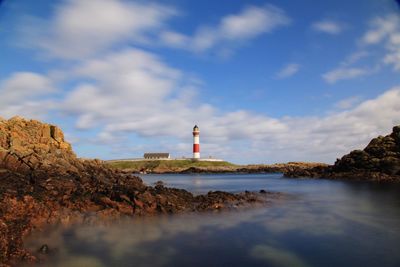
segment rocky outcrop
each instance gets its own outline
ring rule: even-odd
[[[392,133],[386,136],[380,136],[371,140],[370,142],[364,150],[355,150],[337,160],[334,165],[331,166],[300,169],[298,168],[285,172],[285,175],[289,177],[322,177],[335,179],[339,178],[359,180],[385,181],[392,182],[400,182],[400,126],[394,126]]]
[[[49,224],[94,223],[127,216],[133,216],[190,211],[200,211],[225,209],[256,202],[260,203],[265,201],[266,194],[249,193],[235,194],[216,192],[201,196],[196,196],[184,190],[164,187],[161,183],[153,187],[145,185],[140,178],[106,166],[99,160],[84,160],[78,159],[72,150],[71,145],[65,141],[62,131],[58,127],[36,121],[15,117],[9,120],[0,119],[0,263],[14,264],[21,261],[35,261],[35,257],[23,248],[23,237],[35,229],[41,229]]]
[[[69,143],[65,142],[62,131],[56,126],[41,123],[33,120],[29,121],[23,119],[19,117],[14,117],[9,120],[0,120],[0,168],[6,169],[20,173],[28,173],[32,170],[40,168],[54,167],[54,162],[57,162],[57,165],[64,165],[66,169],[71,159],[76,158]]]

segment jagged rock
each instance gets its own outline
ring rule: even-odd
[[[52,166],[63,166],[68,167],[67,162],[76,159],[75,155],[70,144],[65,142],[63,133],[58,127],[49,124],[45,124],[35,120],[26,120],[20,117],[14,117],[8,120],[0,120],[0,168],[9,169],[21,173],[26,173],[34,169]]]
[[[322,167],[307,168],[303,169],[295,168],[286,172],[285,175],[289,177],[313,177],[336,178],[340,178],[364,180],[400,182],[400,126],[394,126],[392,133],[386,136],[379,136],[371,140],[364,150],[355,150],[337,160],[334,165],[330,166]]]

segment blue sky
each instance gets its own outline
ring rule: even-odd
[[[201,152],[203,157],[213,156],[239,163],[268,163],[290,161],[321,161],[331,163],[339,156],[353,149],[365,146],[372,137],[390,132],[393,125],[400,123],[400,7],[394,0],[326,1],[301,0],[297,1],[142,1],[102,0],[80,1],[76,0],[52,1],[4,0],[0,6],[0,116],[7,118],[17,115],[53,123],[62,127],[78,156],[108,159],[114,158],[139,157],[145,152],[170,152],[174,157],[191,156],[191,130],[194,124],[199,124],[201,132]]]

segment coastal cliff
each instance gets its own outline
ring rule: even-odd
[[[265,203],[266,196],[278,195],[271,193],[255,193],[247,192],[240,194],[234,194],[223,192],[210,192],[205,195],[195,196],[186,190],[163,187],[162,182],[153,187],[145,185],[140,178],[109,167],[99,160],[82,160],[76,157],[70,144],[66,142],[62,131],[56,126],[33,120],[28,120],[18,117],[7,120],[0,118],[0,266],[5,266],[18,264],[22,261],[29,262],[34,262],[38,260],[37,255],[24,249],[23,244],[23,238],[34,230],[40,230],[51,224],[57,224],[66,225],[76,223],[90,224],[123,217],[158,214],[228,209],[252,203]]]
[[[384,136],[380,136],[371,140],[369,144],[362,150],[355,150],[337,160],[333,166],[321,166],[310,168],[294,168],[285,172],[285,176],[290,177],[319,177],[335,179],[342,179],[363,180],[389,182],[400,182],[400,126],[394,126],[391,134]]]

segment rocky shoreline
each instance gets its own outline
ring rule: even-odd
[[[400,126],[394,126],[391,134],[384,136],[380,136],[371,140],[369,144],[362,150],[355,150],[337,160],[334,165],[328,166],[319,166],[308,168],[294,168],[283,173],[287,177],[294,177],[292,178],[304,177],[357,180],[367,181],[388,182],[400,182]]]
[[[308,169],[316,167],[326,167],[330,165],[322,163],[296,162],[287,162],[289,163],[265,164],[244,165],[222,166],[194,167],[175,169],[177,168],[165,168],[143,169],[140,170],[131,168],[118,169],[126,173],[141,174],[139,173],[156,174],[179,174],[202,173],[206,174],[229,173],[241,173],[245,174],[258,173],[283,173],[288,172],[293,170],[304,169]]]
[[[266,203],[268,199],[281,197],[280,193],[272,193],[262,190],[258,192],[246,192],[239,194],[234,194],[218,191],[196,196],[185,190],[165,187],[160,183],[154,186],[147,186],[140,178],[116,169],[111,169],[99,160],[79,160],[72,150],[71,145],[64,140],[64,135],[58,127],[36,121],[15,117],[8,120],[0,119],[0,266],[11,266],[25,262],[35,262],[39,259],[31,252],[24,249],[23,239],[33,231],[42,229],[51,224],[69,225],[76,223],[91,224],[126,217],[189,212],[211,211],[232,209]]]
[[[191,168],[178,173],[220,173],[218,172],[225,173],[242,173],[246,174],[257,173],[283,173],[289,171],[293,169],[306,169],[310,168],[323,166],[327,166],[327,164],[321,163],[294,162],[290,162],[286,163],[281,163],[266,165],[268,164],[251,165],[239,166],[235,168],[232,168],[228,170],[224,170],[205,168]]]

